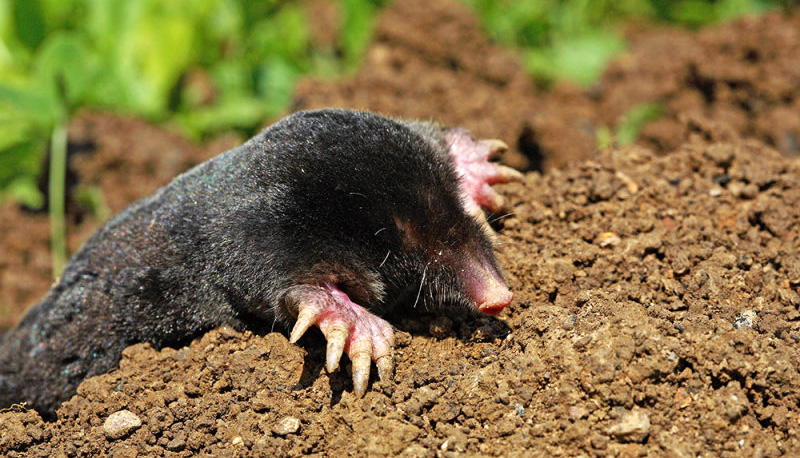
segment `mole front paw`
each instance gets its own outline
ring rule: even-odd
[[[474,141],[468,131],[461,129],[452,129],[445,132],[445,136],[449,144],[448,152],[454,162],[460,181],[462,196],[466,206],[466,210],[481,220],[486,221],[482,209],[492,212],[500,211],[504,204],[503,198],[492,189],[491,185],[522,180],[523,175],[515,169],[488,161],[509,148],[504,142],[495,139]]]
[[[343,352],[347,352],[352,364],[354,394],[360,398],[366,391],[372,360],[376,363],[380,380],[387,380],[392,377],[394,368],[393,354],[394,334],[392,327],[388,322],[374,315],[361,306],[351,301],[347,294],[334,285],[327,283],[323,286],[301,286],[296,288],[290,294],[298,313],[296,322],[290,336],[290,342],[296,343],[311,325],[317,325],[327,339],[326,368],[330,373],[337,369]]]

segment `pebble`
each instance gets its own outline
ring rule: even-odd
[[[107,438],[113,440],[121,438],[141,427],[142,423],[141,419],[136,415],[128,410],[121,410],[111,414],[104,422],[102,429]]]
[[[571,406],[568,412],[569,418],[573,421],[582,419],[587,418],[590,413],[587,408],[580,406]]]
[[[757,312],[753,310],[745,310],[736,318],[733,324],[735,329],[748,328],[752,327],[757,316]]]
[[[623,416],[622,416],[618,422],[608,428],[606,432],[617,439],[627,442],[643,442],[649,434],[649,430],[651,426],[648,411],[635,408]]]
[[[275,426],[272,431],[279,436],[284,436],[298,432],[300,425],[300,421],[297,417],[287,416],[280,420]]]
[[[621,238],[616,234],[612,232],[603,232],[597,237],[596,242],[600,247],[616,246],[621,242]]]
[[[185,442],[183,439],[179,438],[174,438],[168,442],[166,446],[167,450],[175,452],[183,450],[185,446]]]

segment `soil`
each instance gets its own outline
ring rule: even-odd
[[[297,87],[296,108],[330,105],[370,109],[405,117],[431,118],[471,128],[480,136],[506,138],[516,151],[503,160],[530,169],[523,183],[501,186],[512,210],[502,221],[498,253],[516,298],[498,318],[410,313],[391,317],[398,330],[394,381],[374,381],[364,398],[354,399],[348,372],[325,373],[323,338],[312,332],[295,346],[281,333],[254,335],[224,328],[210,332],[185,348],[156,350],[145,344],[128,347],[118,371],[87,380],[51,423],[19,406],[0,413],[0,456],[588,456],[797,456],[800,452],[800,255],[800,164],[792,138],[798,136],[798,19],[770,14],[696,32],[635,29],[630,52],[614,63],[597,86],[584,91],[564,84],[544,92],[525,77],[514,54],[491,45],[468,10],[444,0],[397,2],[383,13],[363,69],[345,81],[308,80]],[[104,114],[83,114],[71,127],[73,186],[99,186],[112,212],[165,183],[176,173],[236,143],[231,137],[201,147],[140,121]],[[16,304],[3,323],[14,323],[22,309],[44,293],[50,282],[46,217],[7,205],[0,210],[0,304]],[[614,125],[632,106],[654,100],[664,105],[664,118],[646,127],[640,144],[595,151],[597,127]],[[74,249],[100,223],[75,202],[70,210],[70,246]],[[128,411],[142,423],[112,432],[105,420],[119,411]]]

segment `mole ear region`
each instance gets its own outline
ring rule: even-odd
[[[409,220],[395,214],[393,218],[397,229],[404,244],[408,246],[418,245],[420,241],[419,232]]]

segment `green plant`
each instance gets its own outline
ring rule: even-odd
[[[618,123],[614,132],[607,127],[603,126],[597,130],[596,137],[598,149],[603,149],[614,146],[628,145],[634,143],[638,137],[642,129],[646,124],[660,119],[664,114],[664,108],[661,104],[655,103],[643,103],[633,107],[626,112]]]

